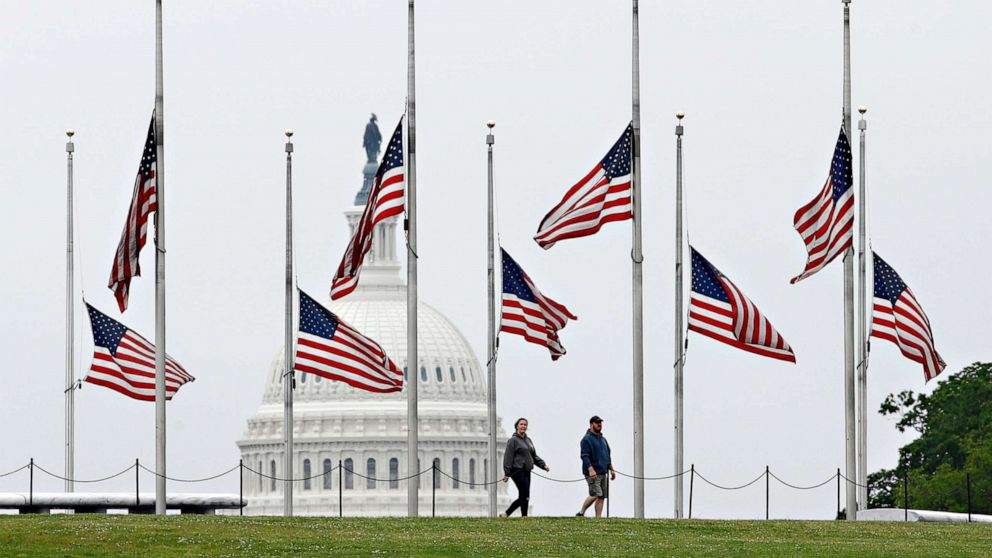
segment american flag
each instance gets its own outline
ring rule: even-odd
[[[294,371],[314,374],[330,379],[344,382],[356,388],[368,391],[384,393],[400,391],[403,386],[403,373],[385,353],[379,344],[363,335],[300,290],[300,317]]]
[[[873,269],[874,285],[871,336],[888,340],[897,345],[905,357],[923,365],[926,382],[939,375],[946,365],[936,350],[929,320],[912,292],[892,268],[873,251]]]
[[[790,280],[793,284],[816,273],[852,246],[852,234],[854,219],[854,204],[852,158],[850,145],[845,131],[842,126],[834,152],[829,175],[823,188],[816,198],[798,210],[794,217],[794,227],[801,236],[806,246],[808,258],[804,272]]]
[[[542,248],[548,249],[558,241],[596,234],[605,223],[631,219],[633,210],[631,184],[632,154],[632,123],[626,129],[607,154],[587,175],[570,189],[559,203],[544,217],[534,238]]]
[[[752,302],[724,275],[691,246],[692,281],[688,325],[688,329],[746,351],[781,360],[796,362],[795,356],[790,346]]]
[[[391,138],[370,189],[366,207],[350,241],[332,283],[331,298],[338,299],[349,294],[357,288],[361,267],[365,256],[371,248],[374,231],[378,223],[387,218],[401,214],[404,209],[405,187],[402,133],[403,121],[402,116]]]
[[[125,311],[128,305],[129,289],[131,278],[140,275],[139,254],[146,241],[148,216],[157,209],[156,186],[157,164],[155,116],[154,110],[152,116],[135,184],[131,202],[121,239],[116,251],[108,286],[114,293],[121,312]]]
[[[502,306],[500,331],[522,336],[528,341],[548,348],[554,361],[566,353],[558,338],[558,330],[564,328],[568,320],[578,319],[565,306],[543,295],[527,275],[505,250],[501,249],[502,263]]]
[[[155,401],[155,346],[140,335],[86,303],[94,340],[94,354],[92,363],[84,381],[112,389],[132,398],[145,401]],[[195,380],[180,364],[167,355],[166,360],[166,399],[170,400],[181,385]]]

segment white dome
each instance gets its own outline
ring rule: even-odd
[[[298,515],[337,515],[340,506],[345,515],[406,515],[405,481],[390,482],[407,476],[407,391],[376,394],[313,375],[297,373],[293,399],[294,469],[289,476],[283,472],[283,384],[284,358],[281,349],[268,368],[262,404],[248,423],[244,438],[237,442],[246,467],[273,477],[318,477],[310,483],[296,482],[293,507]],[[487,481],[489,431],[485,377],[478,359],[464,337],[446,317],[427,304],[418,303],[418,364],[418,399],[418,422],[420,471],[436,463],[444,475],[438,476],[436,494],[429,474],[422,477],[419,494],[421,514],[430,514],[433,501],[440,515],[486,515],[488,510]],[[407,370],[407,334],[406,289],[396,257],[395,218],[378,224],[371,253],[366,257],[358,288],[348,296],[327,306],[340,318],[379,344],[398,366]],[[244,480],[247,506],[245,514],[274,515],[282,513],[282,484],[248,471]],[[336,472],[325,479],[319,474],[338,464],[350,464],[354,473],[384,479],[370,483],[357,476],[338,478]],[[501,464],[505,434],[497,423],[497,465]],[[496,483],[500,506],[509,504],[505,483]],[[353,230],[360,213],[357,208],[346,213]]]
[[[484,402],[486,398],[486,380],[478,360],[464,337],[450,321],[431,306],[421,302],[418,306],[419,401],[442,401]],[[332,311],[363,334],[379,342],[389,357],[406,372],[408,368],[407,353],[407,330],[406,289],[365,288],[360,288],[344,299],[328,305]],[[352,387],[342,382],[330,381],[311,374],[297,374],[297,384],[294,393],[294,402],[366,399],[373,399],[377,401],[406,400],[406,391],[385,394],[373,393]],[[271,364],[264,396],[264,403],[281,403],[283,399],[283,384],[284,358],[281,350]]]

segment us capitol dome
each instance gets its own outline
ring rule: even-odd
[[[311,374],[297,373],[294,394],[294,478],[316,477],[294,483],[294,515],[339,515],[339,489],[342,513],[348,516],[398,516],[407,514],[407,481],[407,452],[407,391],[378,395]],[[437,515],[488,516],[488,488],[469,484],[488,482],[487,382],[481,366],[465,338],[449,319],[427,304],[418,303],[419,447],[420,470],[430,469],[433,463],[447,475],[428,472],[420,476],[419,513],[430,516],[432,509],[432,483],[438,483],[434,500]],[[378,224],[372,248],[364,263],[358,289],[328,307],[363,334],[379,342],[391,359],[408,374],[407,343],[406,290],[397,258],[397,218],[389,219]],[[243,438],[237,442],[245,466],[272,477],[285,478],[283,432],[283,388],[284,358],[281,349],[268,368],[262,402],[255,415],[249,418]],[[281,515],[283,511],[283,482],[244,472],[245,515]],[[365,182],[352,209],[345,212],[352,233],[361,215],[376,166],[372,161],[364,168]],[[507,435],[497,423],[498,472]],[[510,503],[505,483],[497,483],[499,508],[505,508]],[[345,469],[328,474],[340,462]]]

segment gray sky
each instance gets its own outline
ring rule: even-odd
[[[641,9],[647,475],[672,473],[674,186],[674,112],[686,110],[685,158],[689,234],[693,244],[754,300],[796,350],[797,366],[764,359],[691,334],[686,370],[685,459],[715,483],[741,485],[769,467],[793,484],[817,484],[843,465],[842,268],[839,262],[796,286],[787,284],[806,261],[791,215],[823,186],[840,122],[842,82],[842,4],[838,0],[645,2]],[[236,441],[260,402],[264,377],[282,339],[284,128],[295,128],[296,249],[301,288],[325,293],[348,238],[343,214],[361,183],[363,125],[374,110],[386,136],[403,110],[406,88],[406,2],[382,1],[301,2],[201,2],[173,0],[165,13],[166,163],[169,352],[197,377],[169,406],[170,475],[204,477],[237,463]],[[504,424],[526,415],[539,451],[559,477],[578,477],[577,444],[590,414],[602,414],[618,470],[632,472],[629,223],[611,224],[596,236],[563,242],[545,253],[530,239],[545,212],[602,157],[630,119],[630,2],[449,2],[421,0],[417,14],[418,177],[420,293],[462,330],[480,357],[485,353],[485,120],[496,119],[496,174],[501,242],[542,288],[580,317],[561,333],[569,355],[553,364],[544,349],[504,335],[500,356],[499,409]],[[8,364],[0,376],[0,474],[34,458],[49,470],[62,471],[64,294],[65,128],[76,130],[77,283],[92,303],[116,317],[112,294],[105,286],[126,211],[154,97],[154,2],[118,1],[90,3],[53,1],[0,4],[0,205],[3,209],[2,341]],[[989,275],[986,167],[992,115],[987,99],[990,7],[987,2],[853,1],[853,104],[868,106],[870,223],[874,248],[904,277],[928,312],[948,372],[988,358]],[[153,406],[89,385],[77,395],[77,476],[92,479],[154,457]],[[897,448],[910,439],[874,412],[886,394],[904,389],[927,390],[920,367],[902,357],[894,345],[876,341],[870,366],[870,471],[895,465]],[[696,482],[695,517],[762,517],[762,484],[726,493]],[[834,514],[835,486],[799,493],[771,483],[772,516],[826,518]],[[153,256],[148,245],[124,323],[153,336]],[[538,514],[571,514],[583,497],[583,487],[535,481],[532,500]],[[647,482],[647,515],[671,516],[672,482]],[[88,367],[92,336],[78,313],[77,371]],[[614,486],[613,514],[632,514],[632,485],[627,480]],[[0,492],[27,489],[22,475],[0,479]],[[237,491],[235,475],[195,489]],[[40,479],[39,490],[61,490],[61,482]],[[98,489],[129,489],[128,479]]]

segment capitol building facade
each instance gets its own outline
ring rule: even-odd
[[[407,514],[407,481],[403,479],[411,474],[407,469],[407,392],[373,394],[310,374],[297,374],[294,396],[294,472],[284,471],[283,416],[283,356],[281,350],[268,369],[262,402],[256,414],[249,419],[244,437],[237,442],[245,467],[272,477],[315,478],[294,483],[294,514],[303,515],[382,516]],[[487,381],[479,361],[458,329],[437,310],[421,302],[418,307],[419,389],[419,470],[429,470],[419,478],[419,514],[430,516],[433,504],[438,515],[488,516],[488,486],[472,484],[489,482],[488,467]],[[328,306],[342,319],[381,344],[392,360],[410,374],[407,359],[406,289],[397,258],[397,219],[380,222],[356,292]],[[244,477],[245,515],[282,515],[284,483],[246,471]],[[345,214],[353,232],[364,205],[365,187],[356,199],[356,206]],[[498,458],[497,471],[501,469],[505,432],[497,424]],[[506,484],[497,482],[499,508],[505,508],[509,501]],[[366,188],[373,168],[366,165]],[[430,472],[433,463],[440,472]]]

